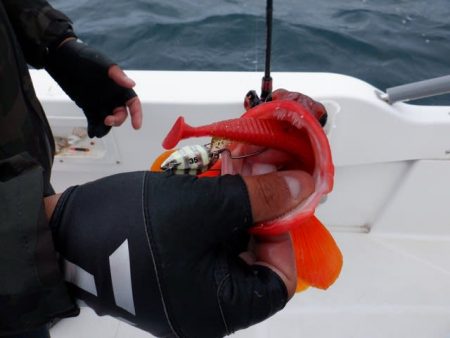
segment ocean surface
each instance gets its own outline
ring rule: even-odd
[[[299,71],[332,72],[350,75],[360,78],[383,90],[391,86],[450,74],[450,0],[274,0],[272,71]],[[165,70],[208,70],[264,72],[265,32],[265,0],[107,0],[50,0],[51,4],[65,13],[73,20],[75,29],[81,39],[104,52],[126,69]],[[424,103],[450,104],[449,94],[436,99],[420,101]]]

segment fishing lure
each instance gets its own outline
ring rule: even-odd
[[[164,171],[171,171],[176,174],[181,174],[198,175],[208,170],[219,158],[219,151],[211,151],[211,147],[208,145],[187,145],[171,153],[161,164],[160,168]]]
[[[162,171],[170,171],[177,174],[199,175],[211,169],[214,164],[216,164],[223,152],[229,152],[229,159],[240,159],[258,155],[265,151],[266,148],[261,149],[252,153],[236,156],[232,156],[230,151],[227,147],[230,145],[231,141],[225,139],[214,137],[210,143],[205,145],[188,145],[173,151],[163,160],[159,166]]]

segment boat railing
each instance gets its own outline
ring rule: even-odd
[[[424,98],[436,96],[448,93],[450,93],[450,75],[434,78],[393,87],[386,89],[386,93],[380,93],[379,97],[390,104],[400,101],[407,101]]]

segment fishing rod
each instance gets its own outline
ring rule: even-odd
[[[258,105],[263,102],[270,101],[272,92],[272,79],[270,74],[271,64],[271,55],[272,33],[273,9],[273,0],[267,0],[266,7],[266,40],[265,63],[265,68],[264,77],[262,78],[261,93],[260,98],[255,90],[251,90],[247,93],[245,98],[244,105],[247,110]]]
[[[264,76],[262,80],[261,93],[261,99],[264,103],[270,96],[272,92],[272,79],[270,75],[271,61],[271,56],[272,34],[273,12],[273,0],[267,0],[266,7],[266,41],[265,64],[265,72]]]

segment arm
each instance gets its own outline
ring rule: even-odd
[[[76,36],[72,28],[72,24],[69,18],[53,8],[45,0],[4,0],[4,4],[22,48],[28,63],[37,68],[45,68],[71,99],[82,109],[88,120],[88,133],[90,137],[101,137],[107,134],[112,126],[120,126],[130,113],[133,127],[139,129],[142,123],[142,109],[140,101],[133,89],[135,84],[114,62],[86,44],[76,40]]]
[[[35,68],[43,68],[50,50],[54,49],[66,39],[71,37],[75,38],[76,36],[72,28],[72,23],[69,18],[49,5],[45,0],[3,0],[4,6],[7,12],[25,56],[27,62]]]

